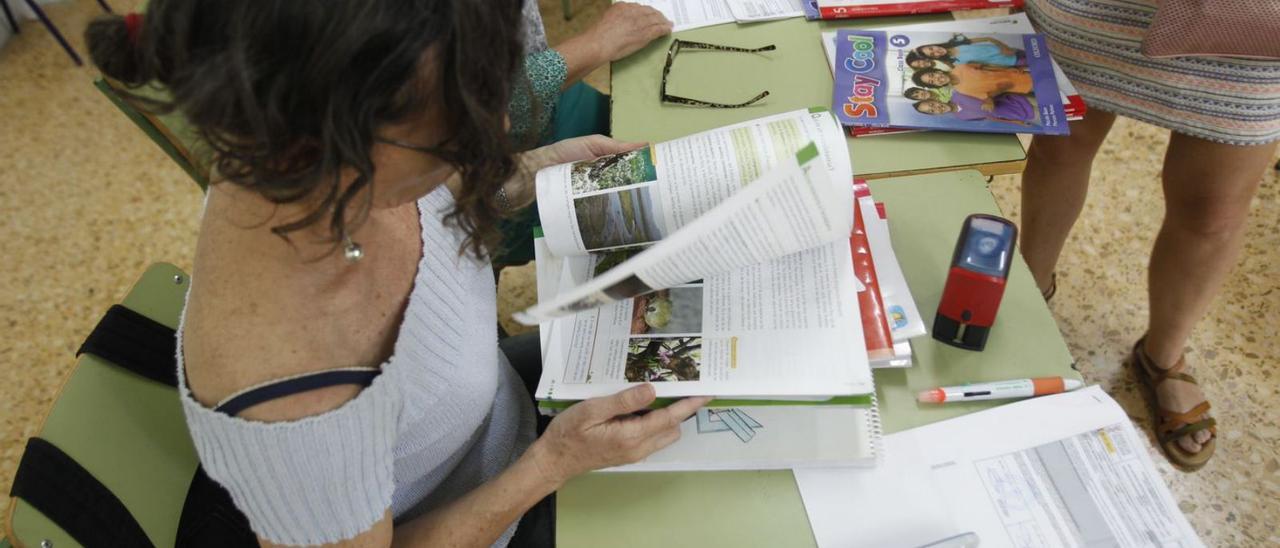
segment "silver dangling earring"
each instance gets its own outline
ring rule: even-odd
[[[345,260],[349,263],[353,264],[358,262],[363,258],[364,254],[362,247],[351,239],[344,231],[343,236],[344,247],[343,251]]]

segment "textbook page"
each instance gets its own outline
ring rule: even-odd
[[[819,546],[844,547],[922,544],[964,532],[976,532],[982,546],[1040,547],[1145,546],[1196,547],[1203,545],[1181,511],[1151,461],[1145,436],[1139,435],[1123,409],[1096,385],[1076,391],[1031,399],[886,436],[886,463],[903,462],[871,471],[839,470],[796,470],[796,479]],[[866,497],[850,497],[870,484],[885,483],[886,478],[927,480],[915,486],[920,507],[911,507],[912,524],[902,521],[903,506],[867,501],[893,492],[868,493]],[[933,540],[918,538],[920,528],[929,528]]]
[[[735,19],[725,0],[626,0],[630,2],[651,7],[658,10],[669,20],[673,23],[673,32],[678,32],[698,28],[733,22]]]
[[[517,321],[530,325],[703,278],[760,263],[847,238],[852,226],[853,197],[850,183],[833,185],[814,145],[810,143],[786,161],[732,195],[730,199],[698,216],[680,230],[639,253],[617,256],[620,263],[596,274],[588,283],[561,293],[551,302],[539,304],[515,315]]]
[[[844,134],[832,114],[824,109],[798,110],[710,130],[629,152],[545,168],[536,174],[536,189],[541,226],[552,254],[562,257],[656,242],[696,219],[784,161],[793,161],[795,153],[809,142],[813,142],[832,183],[847,186],[853,175]]]
[[[536,395],[539,400],[577,400],[614,393],[638,382],[653,382],[659,397],[702,395],[783,399],[790,397],[808,399],[872,393],[873,389],[856,296],[856,285],[848,241],[842,240],[770,261],[594,308],[551,322],[558,337],[551,342]],[[583,275],[591,276],[619,260],[613,253],[566,259],[561,291],[565,291]]]

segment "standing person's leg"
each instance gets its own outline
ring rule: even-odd
[[[1052,136],[1036,135],[1028,151],[1028,162],[1022,178],[1021,252],[1042,292],[1048,294],[1052,292],[1054,268],[1071,229],[1079,215],[1085,201],[1093,160],[1115,120],[1115,115],[1104,111],[1090,111],[1083,120],[1070,123],[1070,136]]]
[[[1150,325],[1142,350],[1149,359],[1148,368],[1171,369],[1181,362],[1184,346],[1195,324],[1205,315],[1224,280],[1235,266],[1241,250],[1244,224],[1254,195],[1276,149],[1276,145],[1232,146],[1174,133],[1167,151],[1163,169],[1163,183],[1166,205],[1165,217],[1152,253],[1149,273]],[[1178,379],[1168,379],[1155,389],[1159,406],[1167,411],[1187,413],[1206,400],[1198,385]],[[1208,429],[1179,437],[1177,443],[1185,453],[1196,454],[1212,436]]]

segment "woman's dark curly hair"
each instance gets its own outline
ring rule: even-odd
[[[507,105],[523,59],[520,1],[441,0],[154,0],[132,37],[124,17],[103,17],[92,22],[85,32],[92,59],[105,75],[134,89],[154,82],[168,89],[171,101],[150,103],[134,94],[131,99],[155,113],[176,110],[186,116],[212,148],[219,179],[243,186],[278,204],[314,200],[316,206],[307,217],[271,229],[280,236],[327,219],[335,245],[348,226],[366,217],[372,192],[361,193],[371,182],[375,168],[371,155],[378,128],[423,114],[439,100],[449,138],[430,152],[456,167],[465,183],[448,218],[469,234],[463,248],[481,257],[499,241],[496,224],[501,212],[495,193],[517,168],[506,126]],[[357,175],[344,189],[339,174],[348,169]],[[347,211],[357,196],[364,196],[350,215]]]

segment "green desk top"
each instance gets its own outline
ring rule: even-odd
[[[702,100],[732,103],[744,101],[767,89],[771,95],[756,105],[735,109],[719,109],[663,104],[659,101],[661,73],[672,38],[660,39],[634,54],[612,65],[612,125],[614,137],[624,140],[658,142],[729,124],[777,113],[815,106],[831,107],[833,80],[820,39],[820,31],[843,27],[870,27],[937,20],[944,17],[887,18],[849,22],[816,23],[794,19],[748,25],[727,24],[681,32],[682,39],[745,47],[778,46],[776,51],[757,55],[683,49],[676,59],[668,79],[668,93]],[[855,174],[866,175],[956,169],[1025,160],[1025,152],[1015,136],[928,132],[849,139]]]
[[[755,472],[591,474],[573,480],[558,493],[557,540],[560,547],[629,546],[799,546],[815,544],[799,493],[790,471]],[[1071,366],[1073,360],[1020,255],[1014,263],[1002,305],[984,352],[955,349],[924,337],[912,342],[917,364],[908,369],[875,371],[877,393],[886,434],[991,407],[993,402],[926,406],[915,403],[915,392],[942,385],[1022,377],[1059,375],[1080,378]],[[952,250],[964,217],[972,213],[1000,213],[980,174],[968,171],[886,179],[871,182],[873,196],[885,203],[895,249],[921,314],[931,323],[942,290]]]

